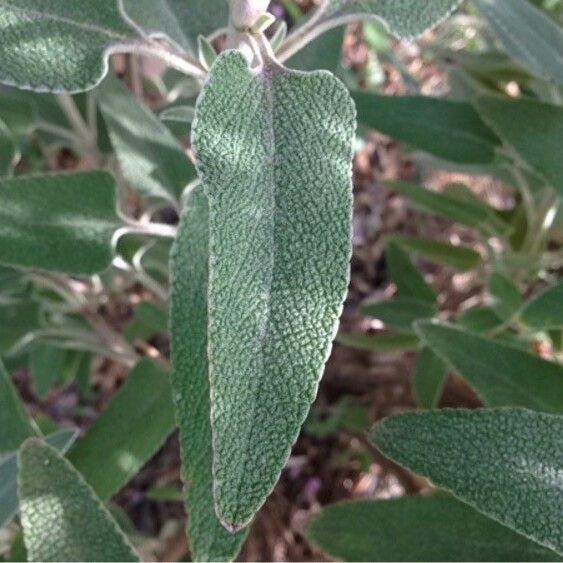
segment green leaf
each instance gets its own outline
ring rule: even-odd
[[[209,216],[207,200],[200,185],[189,196],[171,256],[172,285],[170,314],[172,340],[171,357],[173,367],[171,377],[177,420],[180,432],[183,479],[191,484],[187,490],[186,502],[192,558],[197,561],[234,560],[246,536],[244,530],[233,535],[224,528],[217,517],[214,506],[212,465],[213,461],[210,393],[207,351],[207,329],[208,323],[207,300],[208,268],[208,224]]]
[[[490,292],[493,299],[492,308],[501,320],[507,320],[513,317],[523,305],[524,301],[517,286],[511,280],[497,272],[492,274],[489,285]]]
[[[485,204],[477,200],[470,201],[444,193],[437,192],[427,189],[422,186],[418,186],[404,182],[390,182],[385,184],[387,186],[395,192],[405,197],[421,210],[437,215],[446,219],[472,227],[478,227],[494,221],[496,216],[491,208]]]
[[[74,0],[70,3],[64,0],[44,0],[38,4],[35,0],[7,0],[0,5],[0,28],[2,32],[2,41],[0,45],[0,82],[10,85],[39,91],[70,92],[82,91],[93,87],[99,83],[107,71],[107,58],[117,45],[136,37],[132,29],[122,20],[116,0],[93,3],[87,0]]]
[[[490,307],[474,307],[462,313],[457,320],[457,323],[462,327],[472,331],[480,333],[489,331],[496,328],[502,324],[502,320],[498,316],[496,312]]]
[[[12,133],[17,137],[27,135],[33,129],[37,115],[36,108],[31,102],[9,89],[5,88],[0,91],[0,117],[4,122]]]
[[[359,121],[392,137],[403,141],[443,159],[465,164],[487,164],[493,161],[496,148],[499,144],[498,138],[485,124],[470,104],[423,96],[403,97],[380,96],[373,94],[354,92],[353,97],[356,103]]]
[[[133,317],[125,329],[124,335],[128,341],[133,342],[137,339],[147,340],[156,334],[161,333],[167,333],[168,329],[168,316],[166,310],[150,302],[141,302],[136,308]]]
[[[345,87],[328,72],[305,73],[292,72],[267,59],[260,73],[251,73],[242,54],[231,52],[218,57],[197,106],[193,137],[200,175],[209,198],[210,220],[209,338],[211,392],[214,399],[211,412],[214,441],[215,501],[224,524],[234,530],[247,524],[273,488],[315,396],[318,384],[331,345],[347,288],[351,250],[351,159],[355,125],[353,104]],[[245,111],[241,111],[240,101],[245,99]]]
[[[360,2],[353,0],[325,0],[319,9],[321,16],[316,25],[330,27],[359,20],[372,19],[382,20],[392,33],[400,37],[414,38],[430,28],[438,24],[457,8],[462,0],[428,0],[424,2],[414,2],[410,0],[395,0],[391,3],[387,0],[367,0]]]
[[[563,413],[563,366],[545,360],[513,346],[492,341],[476,334],[444,324],[422,322],[417,325],[417,331],[429,347],[445,361],[449,363],[479,394],[487,406],[493,407],[508,406],[521,406],[544,412]]]
[[[156,364],[148,360],[142,360],[130,373],[125,383],[86,433],[84,437],[75,444],[68,454],[68,458],[102,500],[107,500],[124,486],[157,451],[174,428],[173,409],[171,394],[167,373]]]
[[[427,476],[438,486],[454,493],[457,497],[493,519],[542,544],[561,553],[563,549],[563,530],[561,523],[563,516],[563,417],[537,413],[521,409],[501,409],[468,411],[459,409],[405,414],[386,419],[374,429],[373,440],[383,453],[416,473]]]
[[[484,14],[496,35],[508,53],[513,59],[538,78],[553,82],[559,85],[563,85],[563,33],[560,27],[544,13],[527,0],[512,0],[508,1],[488,0],[476,0],[477,5]]]
[[[476,107],[482,117],[506,143],[512,146],[521,158],[558,192],[563,195],[563,161],[560,157],[558,146],[563,128],[563,108],[529,99],[512,99],[507,97],[493,96],[480,96],[476,102]]]
[[[0,176],[4,176],[11,175],[18,152],[14,137],[4,121],[0,119]]]
[[[36,432],[26,411],[21,399],[1,361],[0,362],[0,455],[17,449],[25,439],[36,435]]]
[[[417,237],[394,235],[392,240],[406,250],[417,254],[431,262],[452,268],[462,272],[465,272],[475,268],[480,265],[481,257],[478,252],[467,246],[458,245],[458,246],[429,239],[425,239]]]
[[[413,391],[418,405],[422,408],[431,409],[436,407],[438,403],[448,375],[449,369],[446,363],[428,347],[424,347],[417,357],[413,382]]]
[[[23,302],[10,305],[0,306],[0,354],[8,353],[13,346],[30,332],[39,327],[39,308],[37,303],[29,302]]]
[[[397,330],[409,332],[413,330],[413,323],[418,320],[424,319],[428,319],[434,316],[437,312],[435,306],[427,301],[416,300],[411,298],[402,298],[400,297],[393,300],[367,304],[361,307],[362,313],[373,318],[381,320],[386,325]]]
[[[424,278],[418,269],[411,261],[407,253],[395,242],[392,239],[387,242],[385,255],[389,276],[396,286],[400,297],[421,300],[435,305],[437,301],[437,296],[435,292],[426,282]]]
[[[195,114],[195,109],[191,106],[182,105],[180,106],[173,106],[165,109],[160,112],[159,117],[162,121],[171,121],[192,124]]]
[[[18,461],[19,471],[18,475],[21,519],[29,561],[139,561],[131,546],[113,518],[82,477],[67,460],[60,456],[56,450],[37,439],[28,439],[21,448]]]
[[[19,508],[19,504],[17,486],[17,450],[5,456],[0,457],[0,529],[10,523],[17,513]],[[66,452],[78,435],[78,429],[62,429],[44,438],[46,442],[56,448],[62,453]]]
[[[101,110],[108,128],[111,141],[125,177],[134,189],[144,196],[177,201],[188,184],[196,178],[195,168],[178,142],[171,133],[151,110],[137,100],[124,84],[111,75],[100,87],[98,96]]]
[[[357,335],[342,333],[338,333],[336,340],[339,344],[359,349],[370,351],[409,351],[418,349],[419,345],[419,339],[416,335],[408,334],[385,332],[369,335]]]
[[[89,275],[106,269],[112,261],[112,237],[119,224],[115,208],[115,180],[107,172],[95,171],[79,173],[22,177],[17,179],[0,181],[0,262],[26,267],[57,271],[80,275]]]
[[[347,561],[559,561],[558,555],[486,517],[454,498],[439,493],[428,497],[418,496],[391,500],[346,502],[335,504],[324,509],[309,525],[308,534],[311,539],[333,557]],[[398,541],[408,529],[409,541]]]
[[[555,329],[563,327],[563,281],[558,284],[547,289],[529,301],[521,312],[520,319],[523,323],[532,328],[538,330]]]
[[[65,361],[66,350],[48,345],[40,344],[33,349],[30,355],[30,366],[34,379],[36,392],[40,398],[44,398],[61,379]]]
[[[158,36],[165,36],[187,51],[193,54],[197,54],[197,40],[200,35],[207,36],[219,29],[227,26],[229,17],[228,1],[224,0],[173,0],[123,0],[123,5],[129,17],[150,34]]]
[[[286,64],[292,69],[310,71],[324,69],[332,72],[336,71],[341,59],[344,34],[344,28],[336,28],[318,37],[288,60]]]

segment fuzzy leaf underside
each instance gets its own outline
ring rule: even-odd
[[[193,139],[201,178],[210,201],[209,346],[214,452],[214,494],[218,513],[226,527],[236,530],[248,523],[275,484],[314,397],[334,334],[347,287],[351,249],[351,166],[355,111],[346,88],[327,72],[303,73],[290,71],[269,61],[258,75],[252,75],[242,55],[230,51],[217,59],[197,106]]]
[[[208,266],[208,203],[202,187],[198,186],[189,196],[171,256],[172,285],[171,300],[172,369],[171,380],[180,436],[183,476],[187,483],[186,505],[189,516],[189,535],[193,560],[212,561],[231,560],[235,558],[246,535],[243,531],[233,535],[226,530],[218,520],[214,507],[212,465],[213,459],[207,351],[207,327],[208,323],[207,306]]]
[[[372,439],[385,455],[416,473],[429,477],[436,485],[449,491],[481,512],[535,541],[559,553],[563,552],[563,438],[563,417],[519,409],[484,409],[472,411],[443,409],[439,411],[403,414],[386,419],[375,428]]]
[[[37,439],[28,439],[20,449],[18,478],[21,515],[25,543],[30,561],[139,561],[132,548],[112,517],[81,476],[66,459],[60,456],[56,450]]]
[[[82,275],[89,275],[103,270],[110,265],[112,258],[111,239],[120,222],[115,211],[115,182],[113,177],[106,172],[94,171],[81,173],[40,175],[0,181],[0,263]]]
[[[118,8],[118,1],[60,0],[7,0],[0,3],[0,83],[38,91],[65,92],[82,91],[93,87],[100,82],[107,70],[107,56],[114,46],[135,37],[135,33],[123,20]]]

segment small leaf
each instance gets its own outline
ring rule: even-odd
[[[25,439],[36,435],[36,432],[26,411],[22,401],[0,359],[0,455],[17,450],[21,444]]]
[[[407,251],[413,252],[430,261],[444,266],[448,266],[462,272],[466,272],[479,266],[482,258],[478,252],[467,246],[458,245],[458,246],[433,240],[407,236],[396,235],[391,239]]]
[[[45,92],[71,92],[82,91],[93,87],[99,83],[107,71],[109,53],[119,44],[137,36],[122,19],[118,7],[118,2],[101,2],[93,3],[88,0],[74,0],[70,3],[63,0],[47,0],[39,3],[28,0],[11,0],[0,5],[0,27],[2,31],[2,41],[0,45],[0,82],[10,85]]]
[[[440,494],[426,497],[420,496],[389,500],[344,502],[328,506],[309,525],[308,534],[315,543],[332,556],[345,561],[554,561],[559,561],[558,555],[488,518],[452,497]],[[409,541],[398,541],[404,534],[408,529]]]
[[[133,189],[137,190],[140,194],[149,197],[166,199],[173,202],[177,201],[188,184],[196,178],[195,169],[181,146],[172,134],[146,106],[138,101],[128,89],[116,78],[110,75],[97,91],[101,110],[108,128],[111,141],[124,174]]]
[[[563,160],[558,149],[563,127],[563,108],[529,99],[514,99],[498,96],[479,96],[476,102],[476,107],[483,119],[492,127],[502,140],[513,147],[521,158],[559,193],[563,195]]]
[[[3,120],[0,118],[0,176],[7,176],[12,174],[16,158],[18,152],[15,139],[13,135]]]
[[[161,333],[167,333],[168,329],[168,316],[166,310],[150,302],[141,302],[136,308],[133,317],[125,329],[124,335],[129,342],[133,342],[137,339],[147,340],[156,334]]]
[[[275,54],[278,50],[280,46],[281,46],[287,35],[287,23],[283,20],[278,23],[275,31],[270,40],[271,47]]]
[[[513,59],[538,78],[563,86],[563,33],[560,27],[543,12],[527,0],[511,0],[510,2],[494,0],[476,0],[477,5],[484,14],[496,35],[508,53]]]
[[[208,267],[209,252],[208,247],[208,203],[201,185],[189,194],[171,257],[172,285],[171,300],[172,370],[171,379],[180,437],[183,479],[191,484],[187,490],[186,503],[192,558],[197,561],[234,560],[246,536],[245,530],[231,535],[221,524],[214,509],[212,464],[213,460],[209,375],[207,352],[207,328],[208,324],[207,301]]]
[[[0,529],[9,524],[18,512],[19,504],[17,486],[17,450],[5,456],[0,456]],[[45,438],[46,442],[64,454],[78,436],[78,429],[61,429],[50,435]]]
[[[45,398],[54,386],[61,380],[65,358],[66,351],[62,349],[47,345],[40,344],[33,349],[30,355],[30,367],[34,378],[35,388],[37,393],[40,398]]]
[[[212,44],[205,37],[200,35],[198,38],[198,54],[200,62],[206,69],[210,69],[214,62],[217,57],[217,54]]]
[[[217,59],[198,103],[193,139],[198,161],[198,170],[210,202],[209,347],[212,404],[211,414],[214,442],[214,492],[217,510],[227,527],[235,530],[247,524],[272,490],[313,401],[336,328],[347,289],[351,248],[351,167],[355,117],[353,104],[345,87],[328,72],[294,73],[267,58],[259,74],[251,72],[242,54],[228,51]],[[217,139],[228,140],[229,151]],[[241,99],[245,99],[245,111],[241,111]]]
[[[417,323],[417,331],[429,347],[444,360],[450,364],[479,394],[488,406],[520,406],[540,411],[563,414],[563,366],[545,360],[513,346],[492,341],[476,334],[443,324],[427,322]]]
[[[491,208],[478,200],[474,199],[470,201],[451,195],[434,191],[427,189],[422,186],[418,186],[404,182],[390,182],[385,184],[395,192],[405,197],[419,208],[424,211],[435,214],[446,219],[472,227],[478,227],[496,220],[496,216]]]
[[[389,276],[396,286],[400,297],[421,300],[435,305],[437,301],[437,296],[435,292],[426,282],[423,276],[411,261],[407,253],[403,250],[399,244],[390,239],[387,243],[385,255]]]
[[[95,171],[79,173],[22,177],[17,179],[0,181],[0,262],[26,267],[57,271],[81,275],[89,275],[106,269],[112,261],[112,237],[120,223],[115,208],[115,180],[107,172]]]
[[[462,500],[486,515],[549,548],[563,553],[563,509],[563,417],[532,412],[524,409],[501,409],[468,411],[459,409],[405,414],[386,419],[375,428],[372,439],[385,455],[413,471],[429,478],[438,486],[450,491]]]
[[[541,330],[563,328],[563,281],[558,284],[547,289],[528,302],[521,313],[520,319],[523,323],[532,328],[537,330]]]
[[[457,320],[457,323],[462,327],[474,332],[481,333],[487,332],[496,328],[502,324],[502,321],[493,309],[489,307],[474,307],[462,313]]]
[[[491,277],[489,287],[493,301],[492,308],[501,320],[507,320],[513,317],[522,306],[524,302],[519,290],[517,286],[511,280],[495,271]]]
[[[379,131],[446,160],[464,164],[487,164],[493,161],[499,140],[470,104],[461,102],[454,102],[437,98],[417,96],[413,97],[395,97],[355,92],[353,96],[356,103],[359,121]]]
[[[357,335],[342,333],[338,334],[336,340],[339,344],[363,350],[372,351],[409,351],[418,349],[420,341],[417,335],[396,333],[384,332],[379,334],[367,335]]]
[[[183,123],[192,123],[195,115],[195,111],[194,107],[190,106],[172,106],[160,112],[159,116],[162,121],[173,121]]]
[[[437,312],[435,306],[426,301],[417,300],[410,298],[397,298],[390,301],[385,301],[378,303],[365,304],[361,308],[362,313],[373,318],[381,320],[386,325],[397,330],[411,332],[415,321],[423,319],[428,319],[434,316]]]
[[[228,2],[224,0],[175,0],[123,0],[123,5],[128,16],[149,33],[156,36],[166,36],[186,51],[197,54],[197,39],[200,35],[207,36],[219,29],[227,26],[229,15]]]
[[[37,303],[29,301],[27,302],[15,303],[11,305],[0,306],[0,354],[7,354],[16,344],[30,332],[39,328],[39,307]]]
[[[37,439],[29,439],[23,445],[18,459],[19,473],[18,477],[21,515],[25,543],[30,561],[139,561],[132,548],[112,517],[79,473],[56,450]]]
[[[20,92],[15,92],[9,89],[5,88],[0,91],[0,117],[14,136],[18,137],[28,135],[34,127],[37,116],[37,112],[34,104],[20,95]]]
[[[413,382],[413,389],[416,400],[420,407],[430,409],[436,407],[438,403],[449,372],[449,368],[445,362],[428,347],[424,347],[417,358]]]
[[[125,383],[82,438],[73,447],[68,454],[68,458],[100,498],[105,501],[121,489],[157,451],[174,428],[173,411],[170,388],[166,372],[156,364],[148,360],[142,360],[130,373]]]

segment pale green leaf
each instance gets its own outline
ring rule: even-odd
[[[420,341],[416,335],[410,334],[386,332],[383,332],[370,335],[358,335],[343,333],[339,333],[336,340],[339,344],[367,351],[380,351],[384,352],[403,351],[409,351],[418,349]]]
[[[222,526],[216,515],[214,506],[212,465],[213,459],[207,348],[207,328],[208,324],[207,301],[208,267],[208,205],[202,187],[198,187],[189,196],[172,253],[171,266],[173,284],[171,296],[172,370],[172,386],[180,437],[183,477],[189,484],[186,500],[190,541],[193,559],[199,561],[231,560],[235,558],[246,535],[243,531],[233,535]]]
[[[105,501],[121,489],[157,451],[174,428],[173,408],[168,374],[156,364],[148,360],[142,360],[130,373],[125,383],[82,438],[73,447],[67,456],[100,498]]]
[[[395,97],[355,92],[353,96],[356,103],[359,121],[387,135],[400,140],[443,159],[464,164],[485,164],[493,161],[499,140],[470,104],[423,96],[403,97]]]
[[[0,455],[17,449],[25,439],[36,435],[35,430],[27,413],[20,397],[12,382],[0,359]]]
[[[520,320],[529,327],[539,330],[563,328],[563,281],[558,284],[547,289],[528,302],[522,311],[520,316]]]
[[[544,12],[537,8],[528,0],[476,0],[476,4],[486,17],[494,32],[510,56],[517,62],[538,78],[553,82],[559,85],[563,85],[563,33],[559,25],[548,17]]]
[[[379,501],[342,502],[325,508],[310,524],[308,534],[314,542],[331,555],[345,561],[555,561],[560,559],[557,554],[497,523],[450,496],[436,494],[428,497],[421,496]],[[408,542],[404,536],[408,532]]]
[[[428,319],[434,316],[437,312],[435,306],[427,301],[399,297],[392,300],[375,303],[369,303],[362,306],[361,309],[362,313],[373,318],[381,320],[384,324],[396,330],[405,331],[409,332],[413,330],[413,323],[418,320],[424,319]]]
[[[476,268],[481,263],[481,258],[478,252],[467,246],[450,244],[434,240],[408,236],[398,235],[394,235],[392,240],[406,250],[414,253],[434,263],[450,267],[463,272]]]
[[[476,102],[476,107],[483,119],[492,127],[502,140],[513,147],[521,159],[531,167],[560,194],[563,194],[563,160],[560,154],[559,147],[563,125],[563,108],[529,99],[511,99],[507,97],[493,96],[480,96]]]
[[[12,133],[2,119],[0,119],[0,177],[11,175],[18,152],[15,139]]]
[[[489,284],[489,288],[493,301],[492,308],[501,320],[507,320],[513,317],[522,306],[524,301],[518,288],[513,281],[495,271],[492,275]]]
[[[134,189],[144,196],[167,199],[173,201],[178,200],[188,183],[196,178],[195,168],[181,146],[171,133],[151,110],[137,100],[124,84],[111,75],[104,81],[98,92],[100,107],[109,131],[110,138],[125,177]]]
[[[438,403],[449,372],[447,364],[435,353],[428,347],[424,347],[417,357],[413,379],[413,389],[414,395],[418,404],[422,408],[435,408]]]
[[[451,365],[479,394],[487,406],[493,407],[506,406],[520,406],[540,411],[563,414],[563,366],[546,360],[511,345],[499,343],[470,332],[444,324],[422,322],[417,325],[417,331],[429,347],[445,361]]]
[[[111,240],[119,224],[115,208],[115,182],[113,177],[105,172],[93,172],[22,177],[17,179],[0,181],[0,262],[26,267],[87,275],[102,271],[110,265],[112,258]]]
[[[0,27],[2,38],[0,45],[0,82],[10,85],[40,91],[62,91],[75,92],[91,88],[101,81],[107,70],[107,57],[120,44],[137,36],[130,27],[124,22],[118,8],[118,1],[104,1],[74,0],[70,2],[63,0],[5,0],[0,5]]]
[[[193,54],[197,54],[197,40],[200,35],[207,36],[221,28],[225,28],[228,23],[229,13],[228,0],[122,0],[127,15],[150,34],[158,36],[165,36],[187,51]]]
[[[18,463],[19,469],[18,477],[21,519],[29,561],[57,562],[62,561],[139,561],[129,543],[110,514],[81,476],[67,460],[60,456],[56,450],[37,439],[30,439],[25,442],[20,451]]]
[[[399,244],[390,239],[387,243],[385,254],[387,268],[389,276],[396,285],[400,298],[410,298],[428,302],[435,305],[437,301],[437,296],[433,288],[429,286],[420,272],[410,259],[407,253],[403,250]]]
[[[347,288],[351,250],[351,164],[355,119],[353,104],[345,87],[328,72],[304,73],[290,71],[267,59],[260,73],[251,73],[242,54],[232,52],[219,56],[197,105],[193,139],[201,178],[209,198],[210,218],[209,340],[214,446],[215,497],[219,514],[228,528],[237,529],[249,522],[275,484],[315,396],[321,373],[329,352]]]
[[[191,106],[173,106],[168,108],[167,108],[160,112],[159,116],[162,121],[169,121],[192,124],[195,114],[195,109]]]
[[[436,485],[449,491],[481,512],[527,537],[561,553],[563,547],[563,417],[532,412],[524,409],[500,409],[468,411],[459,409],[405,414],[386,419],[375,428],[373,440],[383,453],[414,472],[430,478]]]
[[[7,455],[0,458],[0,529],[10,523],[17,513],[19,508],[19,504],[17,486],[17,450]],[[63,453],[67,451],[78,435],[78,430],[74,429],[62,429],[46,437],[45,441],[52,446]]]

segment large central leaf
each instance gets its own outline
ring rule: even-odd
[[[347,286],[351,248],[351,166],[355,111],[345,87],[327,72],[306,73],[292,72],[273,62],[266,62],[260,73],[251,73],[243,56],[231,51],[218,58],[197,108],[193,139],[199,162],[199,172],[209,197],[210,227],[209,318],[209,348],[212,426],[214,449],[214,489],[217,512],[226,527],[236,530],[248,522],[273,487],[286,460],[315,394],[336,328]]]

